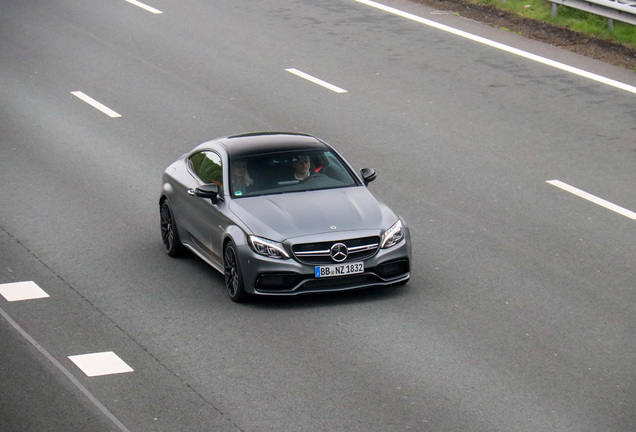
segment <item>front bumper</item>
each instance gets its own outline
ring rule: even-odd
[[[310,293],[344,291],[379,286],[385,286],[406,283],[410,277],[411,254],[410,239],[408,235],[400,243],[388,249],[381,249],[373,256],[364,260],[364,273],[342,276],[323,278],[315,278],[315,266],[301,263],[292,258],[284,260],[269,258],[254,253],[248,245],[239,246],[239,258],[244,279],[245,291],[251,294],[273,296],[290,296]]]

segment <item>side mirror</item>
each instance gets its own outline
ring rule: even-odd
[[[360,172],[362,178],[364,182],[365,186],[369,183],[376,179],[376,172],[374,169],[370,168],[362,168]]]
[[[194,190],[194,194],[198,197],[205,198],[211,198],[212,203],[216,204],[219,199],[219,187],[215,184],[209,183],[211,184],[206,184],[202,185]]]

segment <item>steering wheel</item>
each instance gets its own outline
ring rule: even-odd
[[[314,172],[304,179],[303,178],[303,182],[312,180],[319,177],[324,177],[325,175],[323,174],[318,172]]]

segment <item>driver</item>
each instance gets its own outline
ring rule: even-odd
[[[307,179],[310,175],[310,159],[308,155],[298,155],[297,160],[291,164],[294,171],[294,178],[301,181]]]

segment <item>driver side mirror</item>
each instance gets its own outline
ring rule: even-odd
[[[367,185],[374,180],[375,180],[377,175],[375,170],[371,168],[362,168],[360,172],[362,178],[364,182],[365,186]]]

